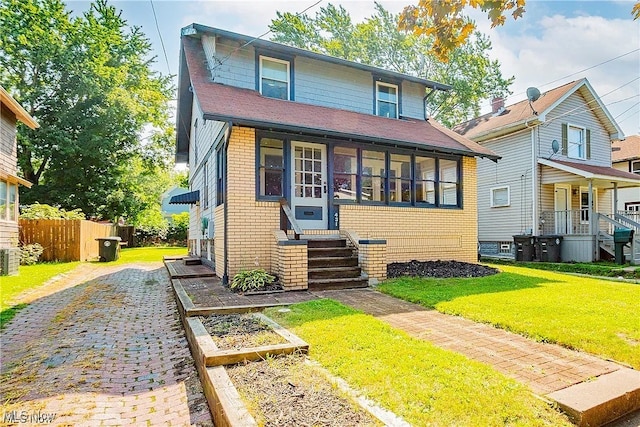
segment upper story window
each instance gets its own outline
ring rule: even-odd
[[[590,131],[582,127],[564,123],[562,126],[562,153],[570,158],[579,159],[590,159]]]
[[[636,174],[640,174],[640,160],[636,160],[638,161],[633,161],[631,165],[631,172]]]
[[[380,82],[376,82],[376,115],[385,117],[398,118],[398,86],[396,85]]]
[[[278,59],[260,56],[260,93],[265,96],[279,99],[290,100],[290,62]]]

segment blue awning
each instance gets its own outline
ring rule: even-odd
[[[199,200],[199,189],[191,192],[181,194],[171,197],[169,204],[187,204],[191,205],[197,203]]]

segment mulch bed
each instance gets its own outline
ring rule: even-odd
[[[427,261],[423,262],[415,260],[403,263],[392,263],[387,265],[387,274],[388,278],[407,277],[455,278],[482,277],[496,274],[500,271],[498,269],[477,264],[454,261]]]
[[[381,425],[376,419],[341,395],[339,391],[315,368],[305,363],[305,355],[294,354],[272,358],[258,362],[252,362],[227,367],[227,372],[259,426],[325,426],[329,427],[360,426],[376,426]]]
[[[283,337],[273,331],[271,327],[250,314],[233,314],[229,315],[213,315],[200,318],[207,331],[212,337],[216,345],[220,349],[234,349],[258,347],[268,345],[283,344],[287,342]]]

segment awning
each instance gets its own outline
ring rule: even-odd
[[[569,182],[576,185],[586,186],[589,179],[595,186],[606,188],[611,188],[613,183],[617,184],[618,188],[636,187],[640,187],[640,175],[616,169],[611,167],[597,166],[558,160],[538,159],[538,163],[564,173],[565,174],[545,174],[543,169],[541,184],[547,184]]]
[[[187,204],[191,205],[197,203],[199,200],[199,190],[194,191],[177,195],[171,197],[169,204]]]

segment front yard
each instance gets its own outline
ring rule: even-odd
[[[487,323],[542,341],[556,343],[628,364],[640,370],[640,285],[583,277],[513,266],[499,265],[500,274],[481,278],[448,279],[402,278],[389,280],[378,287],[381,292],[449,314],[458,315],[475,321]]]

